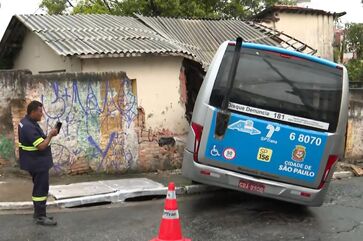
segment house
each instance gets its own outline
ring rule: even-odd
[[[340,17],[346,14],[345,12],[335,13],[314,9],[294,6],[276,5],[264,10],[253,17],[252,20],[258,22],[264,25],[298,39],[315,49],[317,49],[317,56],[331,60],[333,60],[333,49],[335,25],[335,21]]]
[[[245,41],[254,42],[283,47],[307,53],[315,52],[313,48],[295,39],[262,25],[235,20],[206,20],[135,16],[90,15],[17,15],[12,18],[0,43],[0,58],[6,61],[7,69],[29,69],[33,75],[7,73],[0,76],[0,81],[5,81],[4,88],[0,92],[0,96],[8,96],[3,98],[2,105],[11,107],[10,112],[14,131],[16,137],[17,121],[24,111],[25,103],[32,99],[41,99],[45,105],[45,119],[42,123],[45,129],[57,120],[64,121],[64,130],[53,152],[56,164],[60,171],[78,170],[87,169],[113,171],[145,171],[170,168],[180,165],[183,143],[183,137],[187,134],[188,126],[195,99],[206,71],[219,45],[226,40],[241,36]],[[14,82],[7,80],[7,76],[15,76]],[[16,95],[11,93],[18,88],[23,89]],[[113,76],[110,72],[123,72]],[[81,167],[75,167],[77,163],[82,163]]]
[[[19,69],[29,69],[33,74],[71,72],[94,72],[125,71],[130,79],[134,80],[137,87],[138,103],[144,107],[146,115],[153,114],[148,123],[152,128],[179,123],[178,129],[185,128],[185,122],[179,122],[184,116],[183,106],[178,105],[179,98],[175,98],[179,93],[179,71],[184,60],[184,65],[188,65],[187,69],[189,78],[199,77],[193,81],[186,81],[186,87],[181,85],[182,95],[181,100],[187,103],[187,92],[190,96],[197,94],[192,92],[198,91],[201,79],[219,45],[227,39],[233,39],[237,36],[242,36],[246,42],[254,42],[283,47],[307,53],[313,53],[314,49],[304,43],[258,24],[233,20],[208,20],[180,19],[142,16],[130,17],[103,15],[19,15],[13,17],[6,31],[0,44],[0,58],[8,59],[8,68]],[[173,91],[163,94],[163,103],[173,103],[178,115],[168,114],[165,122],[161,122],[157,114],[160,106],[148,100],[158,96],[160,86]],[[193,109],[193,103],[187,105],[188,113]],[[188,73],[194,69],[199,73],[195,74]],[[293,41],[294,45],[286,44]],[[192,83],[199,83],[195,87]]]

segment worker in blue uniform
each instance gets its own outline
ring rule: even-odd
[[[27,114],[20,122],[18,127],[19,147],[19,156],[20,168],[29,172],[33,181],[33,187],[32,198],[34,209],[34,213],[33,217],[36,224],[51,226],[58,224],[52,217],[47,217],[46,212],[46,205],[49,188],[49,169],[53,166],[53,162],[50,144],[52,138],[57,135],[59,130],[56,128],[52,128],[46,136],[37,122],[41,121],[43,114],[43,104],[38,101],[32,101],[27,107]]]

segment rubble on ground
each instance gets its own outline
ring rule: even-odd
[[[337,170],[349,171],[353,172],[355,176],[363,176],[363,161],[361,162],[357,161],[359,162],[355,162],[355,164],[347,163],[343,162],[339,162],[337,166]]]

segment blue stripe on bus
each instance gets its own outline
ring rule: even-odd
[[[270,46],[252,43],[244,43],[241,45],[245,48],[254,49],[277,52],[282,54],[286,54],[297,57],[305,59],[311,61],[321,64],[331,67],[335,68],[339,65],[331,61],[306,54],[281,48],[273,46]]]

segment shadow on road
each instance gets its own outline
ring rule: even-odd
[[[314,218],[314,214],[310,211],[309,207],[276,200],[257,196],[236,191],[226,190],[222,190],[211,194],[203,196],[190,206],[191,210],[201,213],[207,213],[211,211],[220,211],[222,212],[228,210],[231,212],[253,215],[254,221],[258,221],[258,219],[265,220],[267,219],[272,220],[276,219],[288,222],[291,221],[297,222]]]

